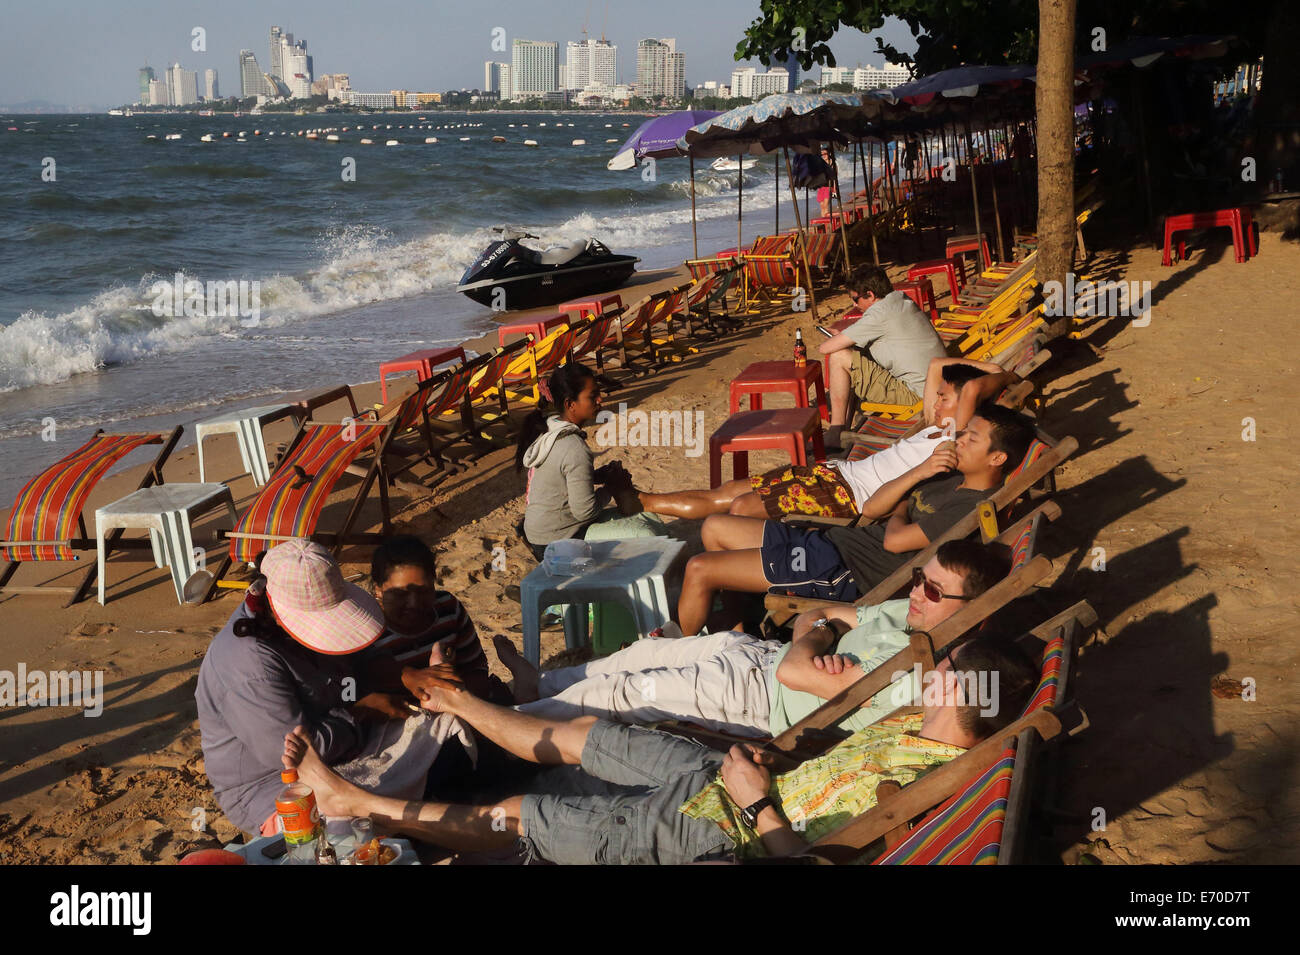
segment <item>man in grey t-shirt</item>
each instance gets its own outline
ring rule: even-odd
[[[885,271],[877,266],[862,266],[851,272],[846,288],[855,305],[864,310],[860,320],[820,345],[820,353],[830,356],[831,419],[826,438],[828,447],[838,448],[840,431],[847,422],[850,397],[858,401],[897,405],[920,404],[924,391],[926,375],[931,359],[947,357],[944,345],[925,314],[903,293],[895,291]]]

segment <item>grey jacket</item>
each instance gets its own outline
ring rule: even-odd
[[[529,446],[523,458],[523,464],[530,469],[527,507],[524,522],[525,535],[530,544],[544,546],[556,540],[580,537],[583,531],[612,500],[610,492],[605,488],[594,488],[594,457],[586,442],[585,432],[577,426],[555,415],[547,419],[548,430]]]
[[[285,734],[302,723],[324,763],[331,765],[349,760],[364,746],[365,731],[347,706],[362,693],[355,685],[345,686],[370,651],[338,656],[314,653],[286,638],[271,640],[234,636],[234,621],[247,614],[242,604],[211,642],[200,668],[196,696],[205,771],[224,814],[241,829],[255,833],[275,807],[274,800],[282,785],[279,778]]]

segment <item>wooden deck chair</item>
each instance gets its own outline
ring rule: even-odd
[[[1026,836],[1028,807],[1033,791],[1036,750],[1042,742],[1055,738],[1068,726],[1075,733],[1082,723],[1072,698],[1072,665],[1077,647],[1098,619],[1087,602],[1080,602],[1031,631],[1024,642],[1042,645],[1039,682],[1018,720],[955,759],[925,775],[889,797],[881,797],[876,806],[815,841],[806,852],[822,860],[842,864],[862,859],[872,845],[883,839],[887,850],[873,861],[878,864],[1010,864],[1021,860]],[[927,813],[924,820],[908,833],[909,820]]]
[[[696,278],[687,290],[684,304],[688,335],[694,336],[693,319],[697,319],[714,334],[720,334],[733,329],[742,322],[727,313],[726,296],[740,271],[737,265],[727,269],[712,272]]]
[[[828,285],[831,281],[837,264],[842,259],[837,256],[840,235],[838,231],[815,233],[808,236],[808,264],[812,275]]]
[[[379,543],[383,535],[351,533],[374,480],[379,477],[379,493],[384,533],[391,532],[391,520],[386,477],[383,473],[388,446],[394,434],[394,425],[354,421],[337,424],[304,421],[267,484],[263,486],[238,520],[233,531],[217,531],[220,538],[230,540],[230,545],[204,599],[210,598],[233,562],[252,563],[260,552],[286,539],[309,538],[332,547],[335,554],[347,543]],[[318,532],[315,528],[332,489],[352,463],[367,450],[372,450],[369,465],[353,496],[349,509],[338,533]]]
[[[620,326],[620,360],[630,369],[637,360],[642,361],[642,370],[662,365],[664,352],[670,353],[670,360],[681,361],[684,351],[697,351],[689,346],[681,346],[676,341],[672,323],[674,315],[682,311],[684,298],[683,287],[666,290],[653,294],[629,307],[627,316]]]
[[[541,341],[534,341],[529,335],[529,344],[504,370],[498,383],[488,389],[487,394],[530,405],[540,405],[546,396],[544,390],[546,378],[566,361],[578,334],[590,324],[590,318],[581,322],[557,325]]]
[[[625,309],[621,307],[592,316],[588,326],[579,336],[570,353],[568,360],[573,362],[594,361],[596,376],[601,385],[608,390],[622,388],[622,383],[606,374],[605,353],[619,348],[619,321]]]
[[[1020,463],[993,495],[976,504],[969,513],[868,592],[853,602],[856,606],[877,604],[891,598],[910,585],[912,568],[924,566],[946,541],[965,538],[980,530],[987,539],[994,536],[995,521],[1005,521],[1012,508],[1037,484],[1053,482],[1053,470],[1077,448],[1077,441],[1069,436],[1057,442],[1040,431]],[[764,602],[770,616],[778,624],[783,624],[796,614],[828,604],[823,600],[769,593]],[[808,523],[839,523],[832,519],[814,519]]]
[[[772,255],[751,255],[744,256],[746,311],[753,311],[755,305],[778,302],[782,294],[793,294],[797,287],[803,286],[801,257],[788,254]]]
[[[487,433],[486,426],[499,420],[509,426],[509,406],[502,380],[506,370],[532,344],[530,338],[524,337],[488,353],[472,375],[469,388],[459,408],[463,436],[475,441],[496,445],[502,443]],[[440,418],[432,419],[437,424],[456,412],[450,406],[438,412]],[[498,408],[496,412],[481,410],[476,421],[474,413],[475,407],[493,405]]]
[[[136,490],[164,483],[162,468],[182,435],[181,425],[166,433],[109,434],[98,428],[83,445],[44,470],[21,489],[9,514],[4,540],[0,541],[0,555],[9,562],[0,574],[0,593],[26,593],[69,594],[68,607],[86,597],[97,579],[98,564],[95,560],[78,587],[15,587],[7,584],[23,561],[58,561],[79,560],[78,550],[96,550],[97,540],[88,533],[84,510],[89,494],[114,464],[140,446],[157,444],[162,446]],[[106,537],[106,557],[112,550],[151,547],[149,540],[121,540],[124,528],[116,528]],[[74,523],[81,535],[73,537]]]

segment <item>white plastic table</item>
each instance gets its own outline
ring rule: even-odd
[[[203,441],[205,437],[216,434],[233,433],[237,435],[239,448],[245,471],[251,474],[255,485],[261,487],[269,481],[270,467],[266,453],[263,427],[271,422],[302,412],[297,405],[284,403],[232,411],[197,423],[195,429],[201,481],[206,481],[203,451]]]
[[[105,533],[112,528],[149,528],[155,565],[160,568],[165,564],[170,568],[179,604],[184,602],[183,588],[186,580],[199,568],[192,539],[192,520],[224,505],[234,526],[237,516],[231,492],[225,484],[202,483],[198,484],[165,484],[142,489],[95,511],[98,570],[98,600],[102,606],[105,602]]]
[[[552,576],[540,565],[521,581],[521,596],[524,657],[536,666],[540,661],[540,616],[544,608],[553,604],[567,604],[565,615],[566,646],[572,648],[585,644],[587,636],[587,604],[594,602],[619,602],[631,610],[641,637],[670,619],[672,608],[669,603],[666,576],[685,548],[685,542],[664,537],[647,537],[631,539],[588,542],[592,552],[593,566],[585,573],[572,577]]]

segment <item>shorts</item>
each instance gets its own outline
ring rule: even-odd
[[[685,816],[678,809],[717,777],[724,755],[693,741],[662,732],[600,720],[593,725],[581,755],[581,768],[589,775],[620,786],[642,787],[641,791],[620,795],[525,795],[520,814],[520,839],[527,857],[562,864],[683,864],[699,860],[730,859],[733,842],[714,821]]]
[[[862,348],[855,348],[850,361],[849,370],[851,389],[860,401],[878,404],[898,405],[909,407],[917,404],[922,400],[903,382],[891,374],[875,361]]]
[[[821,517],[852,518],[858,516],[858,512],[852,492],[836,468],[820,464],[811,466],[791,466],[770,471],[750,477],[752,488],[763,503],[769,518],[778,521],[785,515],[805,515]]]
[[[763,543],[760,551],[764,574],[774,593],[840,602],[852,601],[860,595],[857,585],[841,554],[821,531],[799,528],[774,521],[766,521],[764,527]]]

